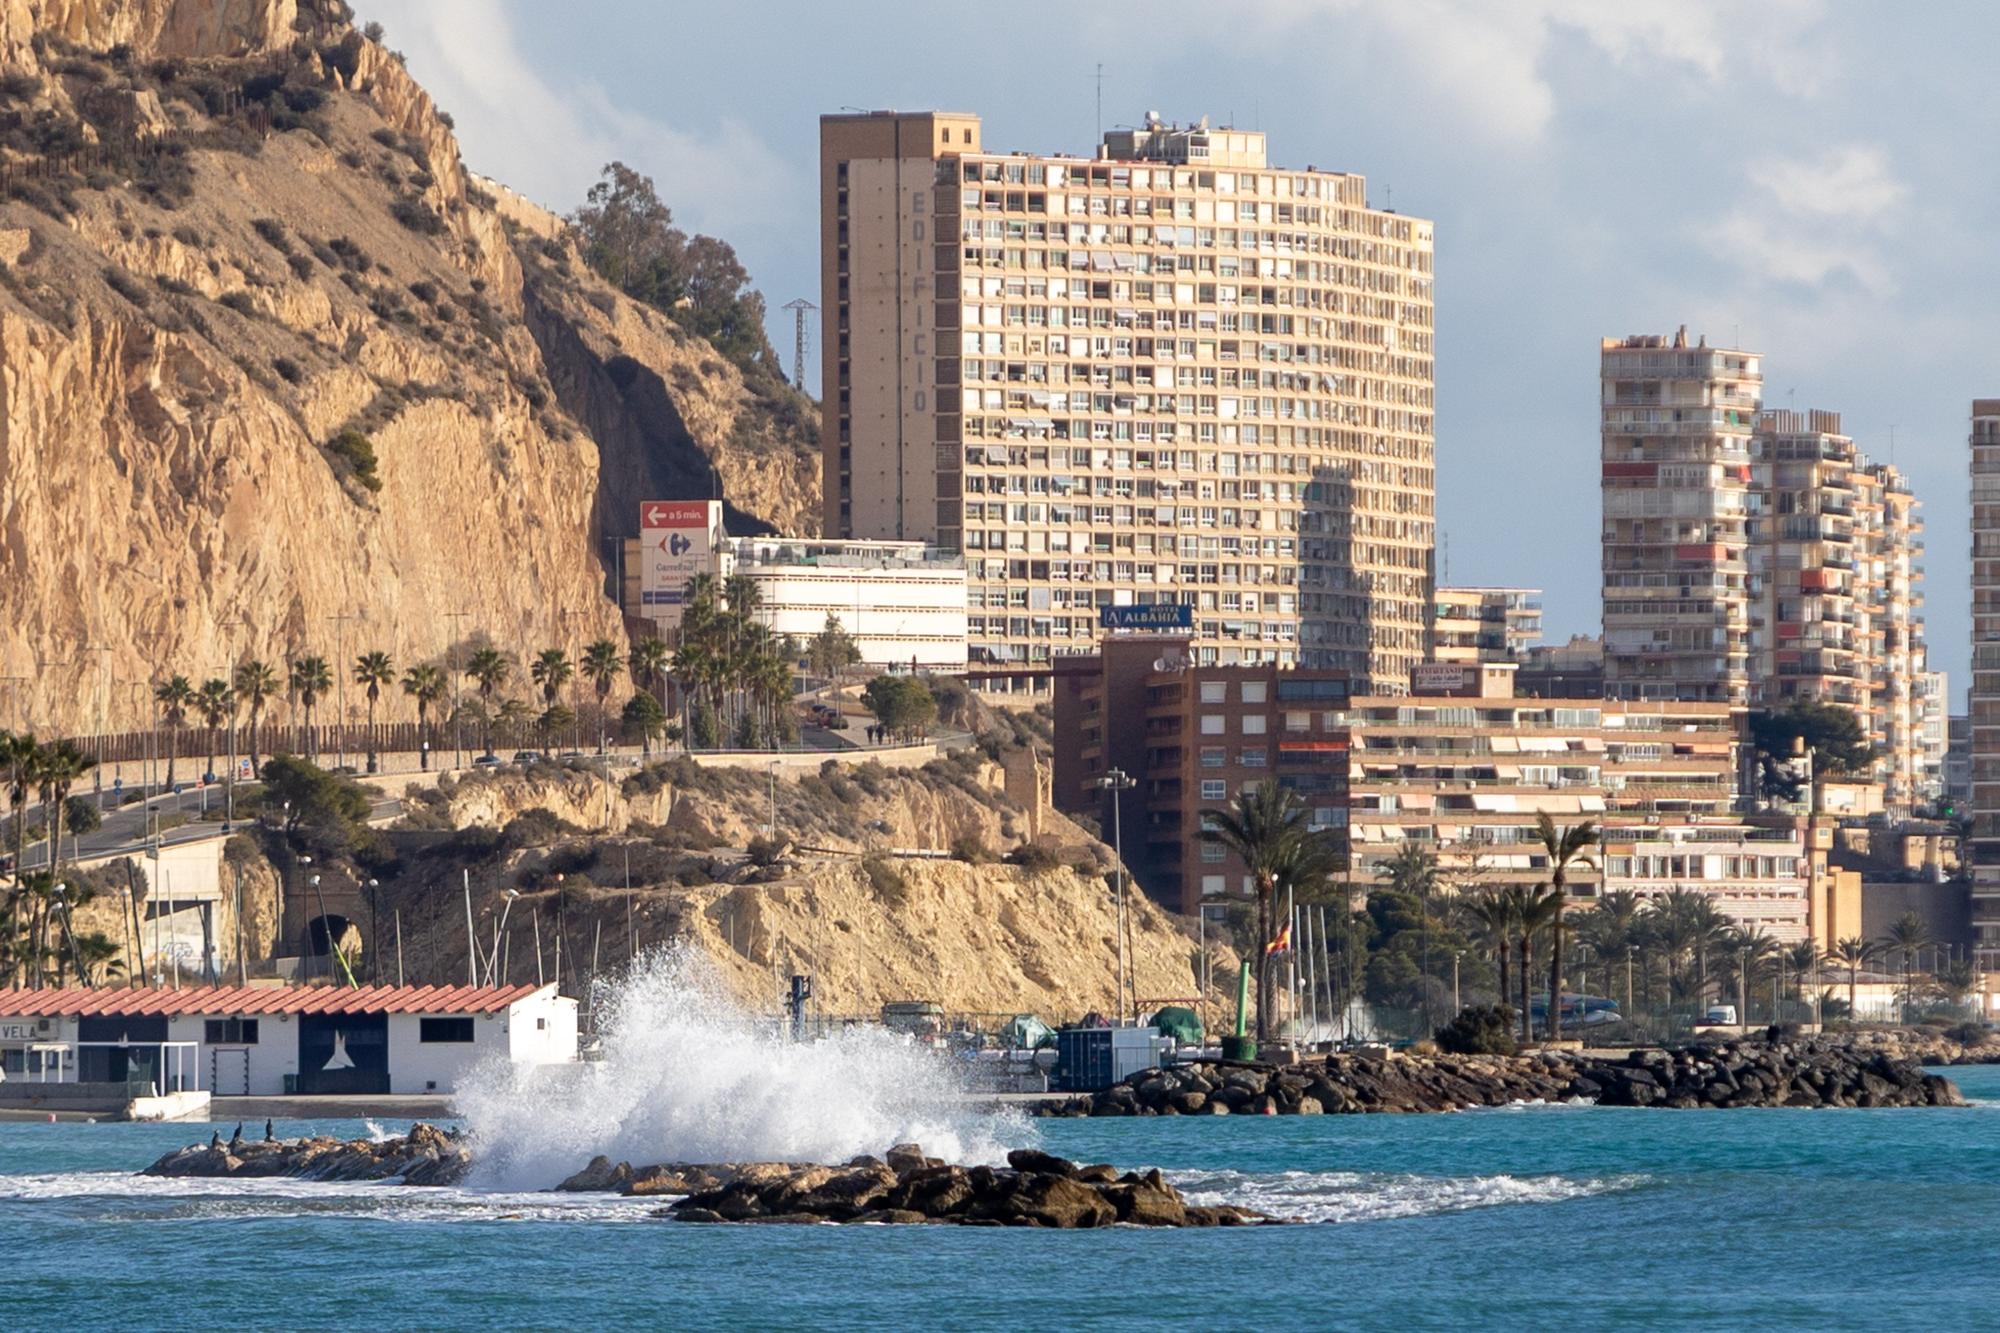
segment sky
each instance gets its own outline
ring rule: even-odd
[[[770,337],[789,365],[793,333],[784,302],[818,295],[817,116],[845,108],[976,111],[987,150],[1089,153],[1096,137],[1099,63],[1105,126],[1136,123],[1149,110],[1266,130],[1273,163],[1364,174],[1372,203],[1436,220],[1436,431],[1441,580],[1542,587],[1550,640],[1598,630],[1597,339],[1687,329],[1764,355],[1767,406],[1835,409],[1865,452],[1909,471],[1929,527],[1926,584],[1930,652],[1961,712],[1970,652],[1966,425],[1972,398],[1999,395],[2000,175],[1993,170],[2000,92],[1989,54],[2000,47],[2000,6],[1963,0],[1908,5],[1847,0],[1299,0],[971,5],[852,0],[697,6],[674,0],[357,0],[455,122],[467,164],[562,212],[574,208],[606,162],[619,159],[653,178],[679,225],[729,240],[775,312]]]

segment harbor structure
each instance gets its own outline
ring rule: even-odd
[[[821,117],[824,532],[838,538],[920,541],[965,555],[970,665],[978,676],[1045,688],[1053,661],[1095,648],[1102,608],[1172,602],[1193,612],[1192,662],[1328,669],[1393,691],[1428,651],[1434,534],[1432,223],[1370,204],[1362,176],[1271,165],[1263,132],[1147,118],[1142,128],[1108,131],[1092,157],[987,151],[976,114],[879,111]]]
[[[578,1057],[578,1002],[549,986],[235,986],[0,989],[0,1064],[11,1083],[150,1085],[161,1094],[199,1091],[218,1096],[303,1094],[449,1094],[472,1067],[490,1059],[537,1065],[570,1063]]]

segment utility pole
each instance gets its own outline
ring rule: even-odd
[[[1110,793],[1114,816],[1114,854],[1117,862],[1116,900],[1118,1022],[1123,1027],[1126,1017],[1127,977],[1126,900],[1126,870],[1122,855],[1122,793],[1136,786],[1136,781],[1121,769],[1113,768],[1096,780],[1096,786]]]
[[[806,391],[805,370],[807,343],[807,314],[820,308],[805,298],[799,298],[785,304],[782,308],[795,312],[795,339],[794,386],[802,391]]]
[[[345,766],[345,729],[347,722],[345,695],[348,667],[345,655],[344,627],[346,622],[356,618],[353,613],[341,613],[328,617],[336,624],[336,648],[335,681],[337,696],[338,725],[336,730],[337,768]]]

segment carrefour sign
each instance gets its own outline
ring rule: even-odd
[[[640,505],[641,605],[645,614],[667,625],[677,625],[687,585],[696,575],[714,573],[714,560],[722,529],[720,501],[649,501]]]
[[[1193,623],[1193,607],[1179,604],[1148,604],[1128,606],[1105,606],[1100,608],[1100,627],[1111,630],[1157,630],[1190,629]]]

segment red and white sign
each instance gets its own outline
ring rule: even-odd
[[[722,534],[722,506],[718,500],[699,501],[647,501],[640,506],[641,610],[665,629],[678,627],[687,584],[697,575],[715,573],[716,555]]]

